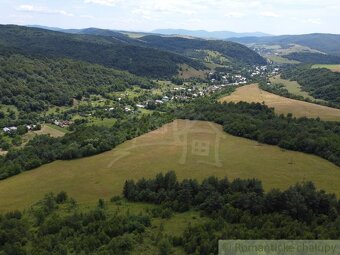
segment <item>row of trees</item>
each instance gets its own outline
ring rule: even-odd
[[[255,179],[242,180],[238,178],[230,182],[227,178],[221,179],[209,177],[200,182],[190,179],[178,181],[174,172],[169,172],[164,175],[159,173],[154,179],[141,179],[136,182],[132,180],[125,182],[123,194],[130,201],[140,201],[159,204],[166,210],[170,208],[175,211],[199,210],[204,215],[211,219],[202,224],[188,226],[181,237],[173,238],[173,244],[182,246],[188,254],[217,254],[218,240],[225,239],[312,239],[340,239],[340,201],[333,195],[317,190],[313,183],[309,182],[294,185],[284,191],[274,189],[266,193],[263,189],[261,182]]]
[[[302,95],[298,95],[290,93],[283,84],[267,84],[267,82],[261,81],[259,83],[259,87],[263,90],[267,91],[271,93],[279,95],[287,98],[291,98],[297,100],[308,102],[312,103],[326,106],[336,108],[340,108],[340,104],[333,103],[328,101],[324,101],[312,99],[308,97],[303,97]]]
[[[66,160],[89,156],[103,152],[111,149],[127,140],[131,139],[153,130],[172,120],[172,116],[165,114],[155,113],[151,115],[143,115],[142,117],[134,116],[130,118],[119,120],[111,127],[97,126],[90,126],[82,124],[73,127],[75,131],[59,138],[55,138],[45,135],[35,136],[23,149],[12,149],[3,157],[0,156],[0,180],[37,167],[44,164],[60,159]]]
[[[263,143],[280,146],[281,148],[309,153],[320,156],[340,166],[340,122],[330,122],[320,121],[320,119],[296,118],[289,114],[287,116],[281,115],[276,115],[273,110],[262,104],[258,103],[252,103],[250,104],[242,102],[238,103],[221,103],[212,102],[206,99],[203,99],[187,104],[184,108],[176,110],[175,115],[179,118],[186,119],[212,121],[223,126],[224,130],[230,134],[256,140]]]

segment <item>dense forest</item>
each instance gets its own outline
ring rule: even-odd
[[[123,193],[125,199],[134,202],[144,202],[156,205],[152,210],[143,210],[138,213],[133,213],[122,209],[121,204],[126,202],[116,195],[110,201],[98,200],[98,204],[84,210],[64,192],[47,194],[43,199],[24,212],[14,211],[0,215],[0,254],[56,254],[98,254],[102,255],[140,253],[141,249],[147,249],[148,253],[165,255],[172,254],[175,249],[184,251],[185,254],[217,254],[218,240],[223,239],[296,239],[300,240],[311,239],[340,239],[340,201],[333,195],[316,189],[313,183],[309,182],[297,184],[283,191],[275,189],[265,192],[260,181],[255,179],[237,179],[230,181],[226,178],[209,177],[200,182],[192,179],[178,180],[174,171],[163,174],[159,174],[153,179],[127,180],[124,186]],[[183,232],[168,235],[162,232],[162,226],[156,226],[154,221],[171,219],[175,213],[181,218],[181,213],[189,210],[200,212],[202,218],[193,225],[188,223]]]
[[[105,36],[113,38],[133,45],[150,47],[173,52],[195,58],[197,57],[197,51],[201,51],[206,50],[219,52],[224,57],[230,60],[230,63],[251,64],[249,65],[258,64],[266,64],[266,61],[261,56],[242,45],[236,43],[220,40],[205,40],[198,38],[188,38],[172,36],[147,35],[136,40],[122,33],[116,31],[94,28],[87,28],[85,29],[62,29],[58,31],[67,33],[91,35]]]
[[[17,255],[26,254],[96,254],[105,255],[128,254],[139,251],[144,245],[151,253],[164,255],[173,254],[174,249],[179,249],[188,254],[217,254],[218,240],[255,239],[274,239],[323,240],[340,238],[340,201],[333,195],[317,189],[311,182],[297,184],[283,191],[277,190],[264,191],[261,181],[254,179],[243,180],[237,179],[230,181],[226,178],[209,177],[200,182],[192,179],[178,180],[174,172],[159,174],[153,179],[126,180],[123,193],[126,200],[134,202],[144,202],[157,205],[151,210],[144,210],[134,214],[124,209],[123,200],[118,196],[113,196],[110,202],[99,199],[97,205],[84,210],[64,192],[47,194],[43,199],[24,212],[16,211],[0,215],[0,253]],[[174,213],[181,218],[181,212],[200,211],[202,220],[194,225],[188,223],[183,233],[172,235],[162,233],[162,226],[158,227],[154,225],[155,220],[162,218],[166,220],[171,219]]]
[[[129,73],[108,68],[98,65],[67,59],[46,59],[28,58],[21,55],[13,55],[8,57],[0,56],[0,103],[10,105],[15,105],[19,110],[29,112],[47,110],[49,106],[54,105],[58,106],[69,105],[72,103],[72,98],[80,98],[93,94],[103,94],[116,91],[123,91],[128,88],[136,85],[142,88],[152,88],[155,84],[151,81],[145,78],[138,77]]]
[[[308,97],[302,97],[304,96],[294,94],[289,92],[285,86],[286,85],[280,84],[281,83],[275,84],[267,83],[267,81],[259,81],[259,86],[261,89],[269,92],[275,94],[285,97],[297,100],[308,102],[325,106],[336,108],[340,108],[340,104],[335,103],[328,101],[314,100]]]
[[[22,172],[59,159],[67,160],[94,155],[111,149],[127,140],[131,139],[153,130],[172,120],[171,116],[166,114],[154,113],[155,114],[136,117],[126,118],[122,120],[118,120],[112,127],[98,126],[93,125],[89,126],[82,124],[73,126],[74,131],[59,138],[55,138],[45,135],[36,136],[23,148],[13,148],[4,156],[0,156],[0,179],[4,179]]]
[[[242,102],[238,103],[217,103],[204,99],[188,104],[174,113],[178,118],[211,121],[223,125],[224,130],[230,134],[256,140],[263,143],[280,146],[281,148],[309,153],[320,156],[340,166],[340,123],[336,122],[325,122],[318,119],[296,118],[289,114],[286,116],[280,115],[276,115],[273,110],[262,104],[258,103],[252,103],[250,104]]]
[[[340,63],[340,56],[334,56],[320,53],[308,52],[295,52],[282,56],[288,59],[298,61],[302,63],[319,64],[336,64]]]
[[[333,72],[325,68],[313,68],[309,65],[300,65],[296,66],[288,67],[283,70],[281,75],[283,79],[293,80],[298,82],[302,87],[306,91],[315,98],[322,99],[338,105],[340,104],[340,73]]]
[[[340,35],[336,34],[330,34],[312,33],[314,34],[294,35],[268,36],[264,37],[251,37],[237,38],[229,39],[239,43],[250,44],[260,44],[277,45],[281,45],[282,47],[286,47],[290,45],[295,44],[304,46],[329,54],[329,55],[340,56]]]
[[[255,64],[262,65],[266,65],[266,60],[256,53],[245,46],[236,43],[224,41],[196,39],[192,39],[173,37],[167,37],[155,36],[151,35],[149,36],[145,36],[139,39],[145,42],[150,46],[165,50],[176,52],[191,57],[197,57],[197,51],[207,50],[212,51],[218,52],[224,57],[228,59],[233,64],[237,63],[249,65],[253,65]]]
[[[142,179],[136,182],[132,180],[126,181],[123,193],[125,198],[131,201],[146,202],[160,205],[166,210],[181,212],[192,210],[199,210],[205,216],[211,218],[208,222],[195,226],[189,225],[182,236],[173,240],[174,244],[183,246],[187,254],[217,254],[218,240],[223,239],[250,239],[254,240],[261,239],[340,239],[340,201],[333,195],[317,190],[313,183],[309,182],[294,185],[284,191],[274,189],[266,193],[263,189],[261,182],[255,179],[242,180],[238,179],[230,181],[226,178],[220,180],[215,177],[209,177],[200,183],[196,180],[188,179],[178,181],[174,172],[169,172],[164,175],[160,174],[151,180]]]
[[[34,28],[24,27],[9,25],[0,25],[0,54],[21,54],[27,56],[57,58],[69,58],[102,65],[116,69],[125,70],[138,75],[153,77],[170,77],[177,74],[179,69],[178,64],[186,64],[197,69],[203,69],[204,65],[192,59],[176,54],[148,47],[134,45],[113,37],[86,35],[70,34]]]
[[[142,233],[151,226],[151,219],[149,215],[134,214],[128,213],[120,213],[117,211],[110,212],[104,209],[104,203],[100,199],[97,207],[85,212],[79,210],[76,201],[68,196],[65,192],[61,192],[56,195],[52,194],[48,194],[27,212],[23,213],[18,211],[10,212],[0,216],[0,254],[12,255],[39,254],[59,255],[66,254],[98,254],[104,255],[113,254],[128,254],[138,242],[142,241]]]

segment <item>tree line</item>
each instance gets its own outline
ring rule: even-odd
[[[257,103],[247,103],[243,102],[235,103],[222,103],[213,102],[208,99],[203,99],[192,102],[173,112],[177,118],[196,120],[212,121],[223,126],[225,132],[235,135],[259,141],[259,142],[273,145],[277,145],[282,148],[297,151],[318,155],[340,166],[340,122],[331,122],[321,121],[320,119],[296,118],[289,114],[287,116],[275,114],[273,109],[269,108],[263,104]]]
[[[278,240],[282,239],[313,240],[336,240],[340,238],[340,201],[333,195],[317,189],[313,183],[309,182],[298,183],[282,191],[276,189],[264,191],[261,181],[256,179],[236,179],[231,181],[226,178],[219,179],[213,176],[208,177],[200,182],[194,179],[178,180],[175,172],[171,171],[150,179],[126,180],[123,190],[124,200],[118,196],[113,196],[109,202],[99,199],[97,205],[86,208],[78,206],[77,202],[65,192],[45,194],[44,198],[25,211],[12,211],[0,215],[0,254],[18,255],[33,254],[91,254],[95,255],[124,254],[141,251],[141,247],[146,247],[148,252],[155,254],[166,255],[172,254],[175,249],[183,251],[187,254],[217,254],[218,240],[259,239]],[[163,222],[174,224],[166,221],[176,213],[178,217],[189,210],[201,213],[199,220],[186,225],[183,232],[165,234],[163,225],[157,226],[156,222],[163,218]],[[126,200],[130,203],[139,202],[154,204],[152,208],[135,214],[125,208]]]
[[[236,179],[230,182],[227,178],[219,179],[210,176],[201,182],[191,179],[177,180],[176,174],[172,171],[165,174],[159,174],[153,179],[141,179],[137,181],[129,180],[125,182],[123,193],[125,198],[130,201],[151,203],[159,205],[165,210],[172,210],[178,212],[184,212],[190,210],[199,210],[204,217],[209,217],[209,221],[193,226],[189,224],[181,237],[173,237],[172,244],[183,247],[187,254],[217,254],[218,240],[225,239],[248,239],[252,240],[261,239],[321,239],[340,239],[340,201],[333,195],[321,190],[317,190],[314,184],[310,182],[299,183],[283,191],[275,189],[265,192],[260,181],[256,179]]]
[[[335,108],[340,108],[340,104],[333,103],[328,101],[324,101],[312,99],[308,97],[303,97],[302,95],[298,95],[290,93],[283,84],[269,84],[265,81],[259,81],[259,86],[261,89],[274,94],[284,97],[293,99],[312,103]]]
[[[59,159],[67,160],[94,155],[111,149],[127,140],[131,139],[158,128],[164,124],[169,122],[173,119],[171,115],[165,114],[161,114],[156,112],[151,115],[135,116],[117,121],[112,127],[98,126],[93,125],[89,126],[81,123],[73,127],[74,131],[65,135],[64,137],[54,138],[47,135],[40,135],[35,137],[26,144],[24,148],[11,148],[5,156],[0,156],[0,179],[4,179],[9,177]]]
[[[311,65],[298,65],[283,69],[281,76],[284,79],[293,80],[298,82],[302,87],[306,91],[315,98],[324,100],[334,104],[338,106],[340,105],[340,73],[334,72],[325,68],[311,68]]]

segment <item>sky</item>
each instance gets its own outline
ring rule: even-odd
[[[133,31],[151,31],[155,29],[168,28],[216,31],[226,30],[237,32],[263,32],[276,35],[281,34],[302,34],[318,32],[323,33],[340,33],[340,0],[206,0],[0,0],[0,24],[37,25],[65,28],[78,28],[95,27],[109,29]]]

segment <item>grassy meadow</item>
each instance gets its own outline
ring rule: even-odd
[[[208,71],[206,70],[197,70],[185,64],[181,64],[183,65],[180,65],[181,70],[179,72],[178,76],[183,79],[195,78],[199,78],[203,79],[206,78]]]
[[[326,68],[334,72],[340,72],[340,64],[315,64],[317,65],[313,65],[312,68]]]
[[[274,84],[281,84],[287,89],[289,93],[306,98],[308,98],[312,100],[316,100],[313,96],[309,95],[308,92],[302,90],[301,86],[298,82],[289,80],[283,79],[278,75],[270,78],[270,82]]]
[[[177,120],[159,129],[124,143],[112,150],[92,157],[69,161],[57,161],[7,179],[0,181],[0,211],[5,211],[26,208],[43,197],[44,193],[65,191],[83,206],[95,203],[101,198],[108,199],[114,195],[121,194],[125,180],[154,177],[157,173],[175,170],[179,178],[195,178],[201,180],[206,177],[212,175],[219,177],[238,178],[258,178],[263,181],[264,189],[278,188],[283,189],[299,181],[310,180],[315,182],[317,186],[340,196],[340,168],[329,162],[319,157],[302,153],[283,150],[278,147],[260,144],[254,141],[229,135],[224,132],[221,126],[213,123],[200,121]]]
[[[240,87],[233,93],[231,95],[221,98],[220,101],[235,102],[243,101],[246,102],[257,102],[261,103],[263,102],[270,107],[273,107],[278,114],[284,114],[291,113],[297,117],[306,117],[315,118],[319,117],[323,120],[332,121],[340,121],[340,109],[337,109],[316,104],[306,102],[283,97],[268,92],[260,89],[257,84],[253,84],[241,87]]]
[[[269,55],[265,57],[269,58],[268,59],[275,63],[282,64],[296,64],[300,63],[300,62],[293,60],[288,59],[278,55]]]

